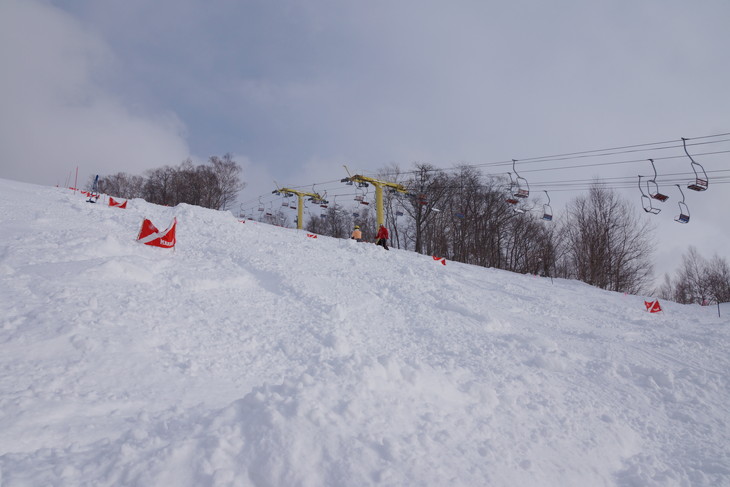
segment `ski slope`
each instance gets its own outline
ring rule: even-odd
[[[236,220],[231,214],[182,205],[170,209],[131,199],[126,210],[91,203],[68,190],[0,180],[0,486],[431,486],[730,486],[730,318],[717,316],[717,309],[663,302],[664,313],[647,314],[642,297],[602,291],[579,282],[547,279],[449,262],[444,265],[427,256],[341,239],[308,237],[305,232]],[[177,217],[177,245],[174,250],[143,246],[134,240],[144,217],[164,229]]]

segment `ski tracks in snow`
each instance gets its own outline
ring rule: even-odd
[[[302,486],[343,485],[721,485],[728,482],[727,419],[727,328],[684,307],[668,303],[661,317],[644,313],[642,298],[597,290],[581,283],[528,276],[448,262],[445,267],[432,258],[343,239],[307,238],[305,233],[251,222],[239,223],[229,214],[182,205],[168,209],[133,200],[126,211],[85,203],[77,196],[55,189],[37,189],[44,207],[2,196],[5,236],[0,242],[0,347],[0,427],[0,469],[3,485],[297,485]],[[133,240],[143,217],[163,227],[178,218],[178,244],[174,251],[144,247]],[[22,196],[26,191],[0,183]]]

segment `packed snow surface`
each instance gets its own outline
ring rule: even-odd
[[[437,260],[428,256],[342,239],[309,236],[304,232],[237,220],[231,214],[184,205],[169,209],[133,199],[126,210],[88,202],[71,190],[0,181],[0,486],[369,486],[730,486],[730,320],[715,308],[661,302],[663,313],[647,314],[643,297],[603,291],[579,282],[530,276]],[[142,220],[149,217],[158,228],[166,228],[176,216],[178,242],[174,250],[151,247],[135,242]]]

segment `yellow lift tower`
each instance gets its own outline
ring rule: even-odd
[[[303,225],[303,206],[304,208],[303,199],[305,197],[309,197],[309,200],[316,204],[327,204],[327,201],[322,196],[317,193],[311,192],[313,193],[299,191],[288,188],[282,188],[272,191],[272,194],[282,194],[287,197],[297,196],[298,200],[297,211],[297,229],[302,229]]]
[[[348,184],[357,183],[359,187],[366,187],[370,184],[374,185],[376,189],[375,195],[376,201],[376,218],[378,226],[384,224],[383,197],[383,188],[387,187],[404,194],[408,194],[408,190],[403,186],[401,184],[383,181],[357,174],[343,179],[340,181]],[[344,166],[348,174],[349,176],[349,171],[346,166]]]

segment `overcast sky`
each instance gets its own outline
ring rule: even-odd
[[[370,173],[394,163],[407,170],[416,161],[448,168],[460,163],[477,164],[563,153],[730,133],[730,4],[727,0],[561,1],[520,0],[507,2],[472,1],[224,0],[1,0],[0,9],[0,177],[46,185],[65,184],[78,165],[81,182],[93,174],[142,173],[145,169],[178,164],[188,156],[199,162],[230,151],[244,168],[244,201],[271,192],[275,184],[299,186],[344,178],[343,163],[356,172]],[[675,223],[677,189],[666,188],[671,198],[656,217],[657,272],[672,271],[689,244],[697,246],[708,258],[715,252],[730,259],[726,245],[730,238],[730,184],[713,184],[713,172],[708,192],[686,194],[693,218],[688,226]],[[537,189],[558,189],[551,181],[653,174],[647,161],[617,166],[525,173]],[[730,170],[730,154],[697,157],[710,171]],[[660,173],[689,171],[688,160],[667,159],[659,164]],[[555,212],[578,192],[552,192]],[[730,142],[692,149],[694,153],[730,150]],[[676,150],[630,156],[639,159],[684,154]],[[623,191],[642,214],[638,188]],[[559,165],[546,161],[541,169]]]

